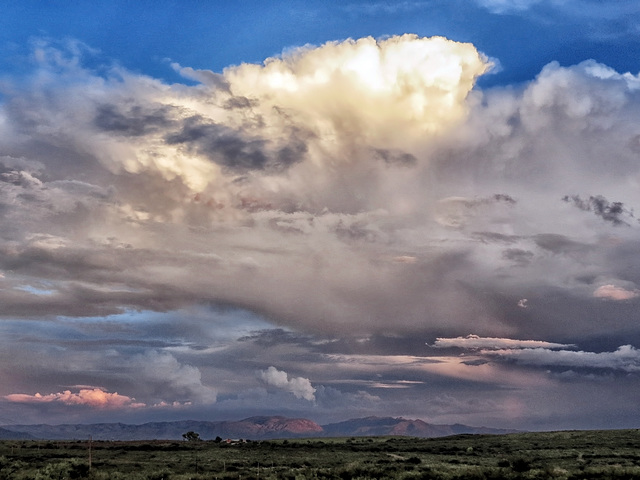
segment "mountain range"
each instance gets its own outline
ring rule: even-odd
[[[281,416],[256,416],[237,421],[197,421],[193,420],[162,422],[152,422],[138,425],[118,423],[74,424],[48,425],[44,424],[28,425],[5,425],[0,428],[0,439],[25,439],[74,440],[92,438],[96,440],[182,440],[182,435],[187,432],[197,432],[202,440],[209,440],[217,438],[241,438],[255,440],[285,438],[363,436],[382,436],[386,435],[424,437],[439,437],[460,434],[499,434],[510,433],[514,431],[479,427],[473,427],[459,424],[451,425],[440,425],[430,424],[418,419],[414,420],[397,417],[370,417],[354,419],[322,426],[311,420],[302,418],[289,418]]]
[[[19,432],[8,430],[9,429],[0,428],[0,440],[27,440],[31,439],[32,440],[36,438],[27,433],[23,432]]]

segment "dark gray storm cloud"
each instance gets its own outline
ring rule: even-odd
[[[233,96],[226,101],[223,105],[223,108],[231,110],[236,109],[247,109],[258,106],[259,101],[242,96]]]
[[[386,163],[390,165],[394,165],[409,166],[413,165],[417,163],[417,159],[414,154],[407,153],[400,151],[396,151],[385,149],[375,149],[374,152],[377,157]]]
[[[571,237],[557,234],[546,233],[536,235],[534,239],[536,245],[543,249],[554,253],[570,255],[575,255],[589,253],[593,247],[585,243],[574,240]]]
[[[624,225],[629,226],[629,222],[634,218],[633,214],[625,208],[623,202],[610,202],[601,195],[595,196],[590,196],[584,199],[577,195],[565,195],[562,200],[573,205],[583,211],[589,211],[600,217],[605,221],[612,223],[614,225]]]
[[[188,150],[192,150],[233,171],[242,171],[263,170],[275,172],[284,171],[292,165],[303,160],[307,150],[306,143],[292,135],[288,144],[271,151],[267,140],[259,137],[249,137],[241,131],[231,129],[225,125],[209,122],[200,116],[186,118],[181,129],[176,133],[167,135],[166,140],[169,145],[184,145]]]
[[[515,248],[505,249],[502,253],[502,257],[513,262],[519,265],[526,266],[533,260],[534,254],[532,251]]]
[[[166,129],[175,123],[170,117],[171,108],[167,106],[159,106],[155,109],[139,105],[133,105],[124,111],[121,107],[111,104],[104,104],[96,107],[96,113],[94,121],[95,127],[99,130],[115,134],[119,134],[127,136],[138,136],[147,135],[153,132]]]

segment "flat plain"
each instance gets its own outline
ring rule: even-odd
[[[254,441],[139,441],[133,442],[76,440],[72,441],[0,441],[0,480],[93,479],[161,480],[242,479],[304,480],[309,479],[442,479],[640,479],[640,430],[608,430],[523,433],[503,435],[462,435],[440,438],[386,437],[363,437]]]

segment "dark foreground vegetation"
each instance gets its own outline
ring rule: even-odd
[[[542,479],[640,479],[640,430],[621,430],[616,431],[586,431],[497,435],[463,435],[445,438],[423,439],[403,437],[361,437],[332,439],[276,440],[256,442],[170,441],[130,442],[104,441],[0,441],[0,480],[90,479],[157,480],[244,479],[304,480],[310,479]]]

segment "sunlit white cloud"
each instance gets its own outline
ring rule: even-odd
[[[288,187],[283,178],[270,177],[266,182],[252,175],[252,194],[229,183],[238,174],[258,171],[274,174],[298,165],[296,181],[313,172],[326,176],[327,172],[317,169],[335,162],[346,162],[344,148],[357,148],[348,164],[370,161],[375,151],[380,151],[387,162],[403,161],[416,151],[418,138],[440,132],[463,118],[466,108],[464,101],[476,78],[488,69],[488,64],[473,46],[439,38],[420,38],[412,34],[378,40],[367,38],[294,49],[265,61],[263,65],[247,64],[228,68],[221,74],[175,66],[184,76],[203,82],[197,87],[171,86],[118,69],[104,80],[81,68],[78,53],[66,54],[45,43],[37,48],[41,73],[32,86],[40,91],[23,91],[19,124],[37,117],[42,138],[60,135],[96,157],[109,171],[158,174],[167,181],[178,179],[194,192],[202,192],[208,185],[222,191],[209,199],[222,206],[241,201],[239,197],[255,197]],[[52,96],[45,107],[37,98],[45,92]],[[72,104],[64,101],[69,95],[76,98]],[[70,84],[65,80],[68,75],[76,79]],[[65,77],[55,75],[63,68]]]
[[[272,366],[271,365],[268,369],[258,372],[259,378],[267,384],[280,388],[292,393],[297,398],[302,398],[309,401],[315,401],[315,396],[316,388],[313,387],[308,379],[303,377],[291,377],[284,371],[279,370]]]
[[[482,337],[471,334],[465,337],[447,338],[437,338],[433,345],[435,348],[448,348],[455,347],[476,350],[480,349],[485,350],[518,349],[540,348],[553,349],[571,347],[572,345],[533,340],[522,340],[503,338]]]

